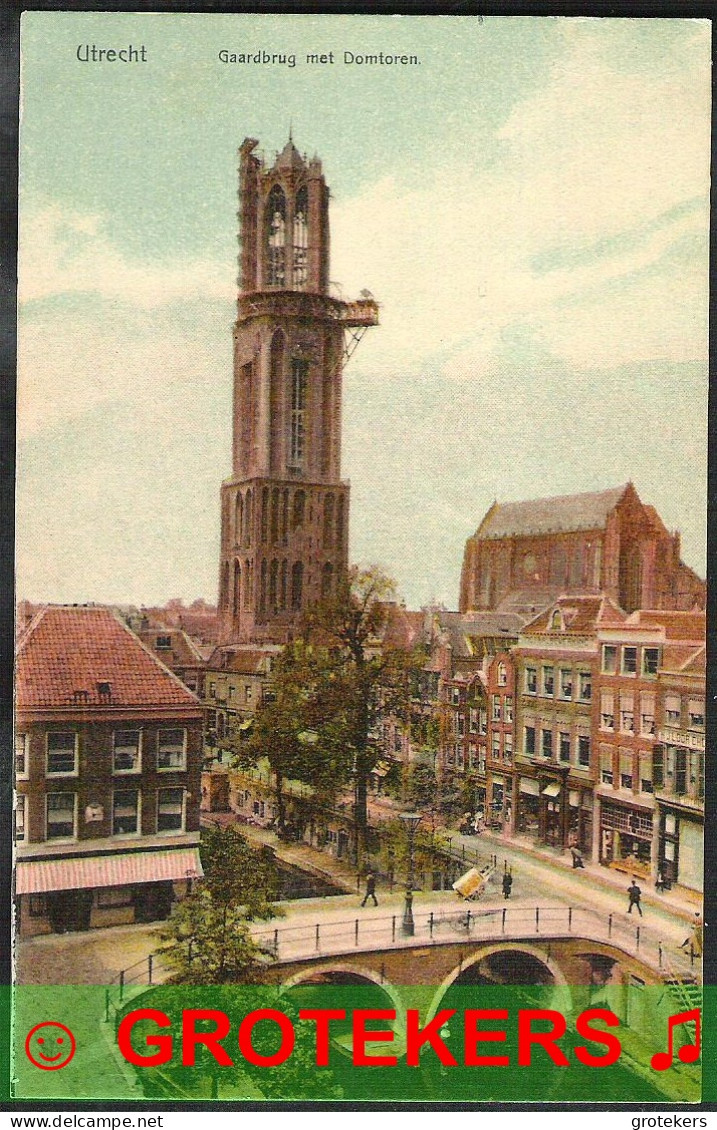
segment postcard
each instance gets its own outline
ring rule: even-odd
[[[708,270],[711,24],[704,20],[29,11],[22,15],[14,858],[13,1102],[255,1104],[336,1102],[693,1104],[701,1102],[703,1025]]]

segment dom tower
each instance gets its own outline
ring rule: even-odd
[[[290,140],[270,168],[256,151],[258,141],[246,138],[241,147],[239,178],[241,239],[240,288],[234,338],[233,473],[221,490],[221,552],[219,612],[222,643],[285,642],[305,608],[330,592],[348,560],[349,487],[340,474],[342,366],[368,327],[378,322],[377,305],[369,295],[349,304],[329,294],[329,193],[318,158],[303,159]]]

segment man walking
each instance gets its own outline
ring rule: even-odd
[[[366,889],[364,898],[361,904],[361,908],[365,906],[368,899],[372,897],[374,906],[378,905],[375,892],[376,880],[374,873],[370,870],[366,876]]]
[[[511,894],[513,880],[511,872],[506,871],[503,876],[502,881],[502,890],[504,899],[509,899]]]
[[[636,906],[640,916],[643,916],[640,902],[641,894],[641,889],[637,884],[635,875],[633,876],[631,885],[628,889],[629,900],[628,913],[631,914],[633,906]]]

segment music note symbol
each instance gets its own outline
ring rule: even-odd
[[[668,1018],[668,1051],[655,1053],[651,1059],[651,1066],[658,1071],[663,1071],[671,1066],[674,1058],[673,1047],[674,1030],[679,1024],[695,1023],[695,1043],[682,1046],[678,1051],[678,1057],[681,1062],[686,1064],[696,1062],[700,1054],[700,1008],[695,1008],[675,1015]]]

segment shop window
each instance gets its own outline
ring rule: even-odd
[[[182,728],[174,728],[158,731],[158,749],[157,766],[159,770],[184,770],[186,766],[186,730]]]
[[[46,840],[74,839],[76,835],[76,793],[49,793],[46,798]]]
[[[532,695],[537,694],[537,669],[532,667],[526,667],[525,672],[525,692]]]
[[[174,788],[158,789],[157,808],[157,833],[184,831],[184,803],[185,799],[184,788]]]
[[[62,732],[52,731],[47,733],[47,775],[77,775],[77,734],[73,732]]]
[[[660,652],[659,648],[646,648],[643,649],[643,674],[646,676],[656,676],[659,666]]]
[[[115,791],[113,798],[112,832],[113,836],[136,835],[139,830],[139,812],[140,794],[138,789]]]
[[[122,773],[139,772],[141,767],[140,760],[141,730],[118,730],[113,733],[113,773]]]
[[[621,670],[623,675],[634,675],[637,670],[637,648],[632,646],[624,646],[622,650],[622,665]]]
[[[546,666],[542,668],[543,680],[543,695],[552,697],[554,693],[554,670],[552,666]]]
[[[99,909],[106,909],[130,906],[133,901],[133,888],[130,886],[119,886],[98,889],[96,893],[96,904]]]
[[[618,650],[616,645],[609,645],[605,644],[602,648],[602,672],[608,674],[615,674],[617,671],[617,652]]]

